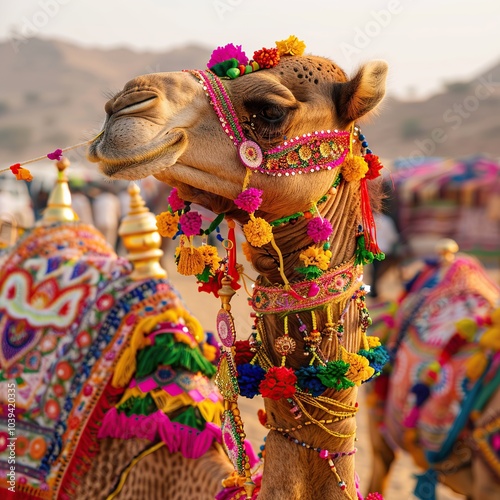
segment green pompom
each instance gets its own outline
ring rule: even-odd
[[[309,267],[304,267],[296,268],[296,271],[304,275],[308,281],[309,280],[316,279],[320,277],[323,273],[323,271],[316,266],[307,266]]]
[[[216,64],[210,68],[209,69],[219,77],[223,77],[227,76],[227,71],[232,68],[237,68],[238,64],[239,64],[237,59],[233,58],[232,58],[217,64]]]

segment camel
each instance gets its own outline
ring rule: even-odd
[[[45,499],[165,498],[179,500],[191,497],[213,499],[223,480],[233,470],[220,443],[220,397],[211,379],[216,367],[207,357],[216,355],[217,347],[210,344],[198,321],[189,313],[158,262],[162,254],[154,217],[146,208],[136,185],[130,185],[131,208],[120,229],[129,258],[118,257],[95,227],[76,221],[64,172],[68,161],[64,158],[58,163],[59,179],[39,225],[22,236],[16,244],[0,252],[0,330],[2,341],[0,369],[1,402],[6,411],[1,421],[0,463],[4,473],[0,485],[2,498]],[[150,366],[148,378],[140,377],[137,370],[141,355],[161,340],[169,340],[169,350],[184,349],[184,362],[173,360],[169,367],[160,360]],[[138,400],[152,397],[153,405],[131,416],[119,408],[132,400],[126,393],[134,390]],[[191,397],[188,393],[187,383],[198,385],[198,395]],[[174,395],[162,390],[168,383],[177,389]],[[151,385],[152,377],[165,382]],[[14,466],[14,476],[10,475],[9,464]],[[16,463],[8,462],[12,454]],[[139,388],[131,388],[135,380]]]
[[[371,385],[366,387],[369,403],[372,409],[369,427],[374,459],[370,487],[382,492],[397,450],[404,450],[424,472],[418,476],[414,494],[420,499],[435,498],[435,487],[438,481],[470,499],[492,500],[500,497],[498,449],[499,424],[498,411],[500,404],[498,366],[500,315],[500,287],[492,281],[479,261],[469,255],[458,253],[458,244],[450,239],[441,239],[436,246],[437,258],[428,260],[408,284],[397,304],[388,304],[383,313],[373,316],[374,325],[391,353],[391,367]]]
[[[150,74],[134,78],[105,105],[106,119],[101,133],[89,146],[88,157],[110,179],[139,179],[151,175],[176,189],[180,199],[203,206],[217,214],[223,214],[243,228],[246,237],[245,254],[259,274],[251,301],[256,315],[255,335],[249,340],[255,363],[269,373],[306,374],[306,367],[331,367],[345,359],[353,380],[339,375],[337,382],[345,381],[349,388],[339,388],[329,379],[330,387],[297,390],[291,397],[279,397],[268,389],[263,420],[269,431],[265,447],[265,462],[258,498],[264,500],[299,499],[304,500],[357,498],[354,461],[358,385],[371,377],[376,370],[360,359],[359,350],[375,348],[365,334],[369,321],[364,298],[366,290],[362,282],[362,260],[356,259],[362,234],[369,239],[362,209],[367,197],[364,175],[366,162],[357,163],[367,146],[358,127],[358,121],[374,113],[384,96],[388,67],[385,61],[371,61],[361,66],[351,79],[331,59],[307,54],[286,42],[277,43],[280,60],[276,62],[276,49],[269,49],[265,56],[245,64],[228,63],[227,77],[212,71],[190,71]],[[235,201],[245,188],[263,193],[260,206],[243,207]],[[323,239],[306,232],[310,218],[323,227],[332,225],[322,247],[314,247],[314,241]],[[305,267],[314,274],[309,257],[323,268],[315,277],[296,269]],[[376,182],[369,183],[372,210],[377,200]],[[252,497],[251,487],[245,495]]]

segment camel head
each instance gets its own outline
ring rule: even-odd
[[[199,79],[189,71],[143,75],[133,79],[105,105],[106,117],[102,133],[91,145],[88,159],[98,163],[103,173],[113,179],[138,179],[151,175],[177,189],[181,198],[204,206],[218,213],[236,209],[233,201],[241,191],[246,171],[237,148],[222,126]],[[333,62],[322,57],[286,55],[274,67],[245,74],[234,79],[225,78],[221,81],[235,112],[245,138],[258,144],[264,153],[296,137],[322,130],[349,130],[351,124],[374,110],[384,97],[387,66],[383,61],[370,62],[361,67],[351,79]],[[326,170],[310,175],[253,175],[251,185],[264,191],[261,211],[278,217],[304,209],[326,192],[331,183],[332,173]]]

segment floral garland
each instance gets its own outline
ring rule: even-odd
[[[219,77],[225,77],[233,79],[246,74],[254,72],[260,69],[265,69],[274,67],[279,63],[281,56],[288,55],[302,55],[305,49],[305,44],[296,37],[292,35],[288,39],[276,42],[276,47],[271,49],[263,48],[254,52],[252,60],[249,60],[240,45],[235,45],[231,43],[214,50],[207,65],[208,68]]]
[[[275,340],[275,350],[283,356],[281,366],[273,366],[264,352],[260,333],[263,329],[262,318],[258,316],[255,321],[254,330],[249,339],[235,342],[235,362],[237,370],[237,378],[241,395],[250,399],[259,394],[272,400],[290,399],[297,393],[306,393],[316,398],[328,389],[339,391],[360,385],[379,375],[389,359],[388,353],[376,336],[366,336],[366,331],[371,321],[365,305],[364,291],[362,290],[353,295],[352,299],[356,301],[360,314],[364,348],[357,353],[350,353],[343,347],[339,345],[339,358],[332,361],[325,361],[318,347],[321,342],[321,334],[315,328],[315,320],[314,311],[311,311],[313,322],[313,331],[309,332],[297,313],[300,325],[299,330],[304,337],[306,354],[312,356],[309,365],[303,366],[296,370],[285,366],[286,356],[295,349],[295,341],[288,337],[287,317],[285,316],[285,335]],[[336,327],[331,330],[330,335],[336,334],[339,341],[343,335],[343,318],[349,306],[346,306]]]
[[[341,346],[340,351],[341,359],[328,362],[322,365],[307,365],[296,370],[282,366],[271,366],[267,371],[259,364],[259,353],[252,352],[251,361],[244,363],[238,363],[239,358],[241,361],[244,352],[255,348],[250,347],[250,341],[236,341],[236,364],[238,373],[237,377],[241,395],[248,398],[252,398],[257,395],[276,400],[292,398],[298,391],[317,397],[329,389],[340,391],[359,385],[378,375],[388,359],[387,353],[376,337],[367,337],[370,346],[369,350],[360,350],[358,354],[350,353]]]
[[[239,277],[234,266],[229,266],[228,258],[221,258],[216,247],[206,243],[206,238],[215,231],[219,241],[223,241],[219,226],[224,218],[224,214],[220,214],[206,229],[202,228],[203,219],[200,213],[191,209],[191,203],[186,202],[179,197],[177,189],[173,188],[168,197],[168,207],[166,211],[161,213],[156,216],[157,229],[161,236],[175,239],[179,237],[180,243],[175,252],[175,260],[178,272],[183,275],[195,275],[200,286],[199,291],[205,291],[213,294],[217,297],[221,284],[222,277],[229,272],[233,277],[233,287],[237,290],[240,286],[237,282]],[[201,247],[194,247],[194,236],[201,236],[204,240]]]

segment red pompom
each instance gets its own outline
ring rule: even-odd
[[[277,48],[266,49],[265,47],[260,50],[254,52],[253,60],[259,64],[260,68],[271,68],[277,65],[280,59],[280,56]]]
[[[278,400],[284,398],[289,398],[295,394],[296,390],[295,385],[297,381],[297,377],[292,369],[284,367],[272,367],[267,373],[264,379],[260,383],[259,388],[261,395],[266,398],[266,397],[274,400]]]
[[[367,153],[364,157],[365,160],[368,165],[369,169],[365,176],[365,179],[372,180],[381,175],[380,171],[383,167],[379,160],[378,156],[371,153]]]
[[[251,351],[250,342],[247,340],[239,340],[235,342],[235,361],[236,365],[240,365],[248,363],[252,360],[256,353]]]

